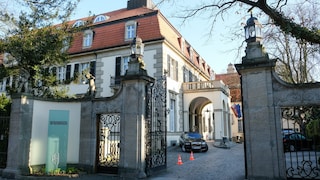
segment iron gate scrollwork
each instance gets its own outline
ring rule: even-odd
[[[167,154],[166,147],[167,149],[166,140],[166,96],[167,92],[166,85],[166,76],[162,76],[161,78],[152,83],[147,86],[146,121],[146,174],[149,175],[153,172],[157,170],[166,168],[167,162],[166,158]]]
[[[114,174],[118,173],[118,170],[120,158],[120,149],[119,145],[120,141],[120,114],[118,113],[110,113],[108,114],[101,114],[99,118],[99,121],[98,126],[99,130],[98,139],[99,139],[98,144],[99,148],[98,149],[98,155],[97,170],[98,172],[109,173],[114,173]]]
[[[285,156],[286,173],[288,179],[320,179],[320,107],[310,106],[297,106],[293,107],[286,107],[281,109],[282,117],[282,126],[283,144]]]

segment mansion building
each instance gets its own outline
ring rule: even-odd
[[[68,64],[59,67],[55,67],[57,78],[62,82],[67,81],[71,82],[65,86],[69,89],[68,93],[80,97],[85,95],[88,91],[90,82],[88,78],[83,75],[85,71],[90,73],[94,79],[94,83],[95,89],[94,98],[102,98],[114,96],[120,88],[121,78],[125,75],[130,59],[130,46],[133,39],[137,37],[141,38],[144,44],[144,50],[143,59],[146,70],[149,76],[158,79],[166,75],[167,85],[166,109],[167,115],[167,145],[177,145],[179,137],[182,132],[192,131],[196,131],[202,134],[205,139],[210,140],[221,140],[225,137],[230,139],[237,134],[232,132],[234,114],[231,107],[231,97],[229,87],[220,80],[215,80],[215,75],[213,69],[192,46],[166,18],[155,6],[151,0],[129,0],[126,8],[100,14],[93,17],[92,22],[86,29],[76,35],[68,51],[70,59]],[[81,26],[92,17],[83,17],[85,18],[69,21],[74,26]],[[6,85],[12,83],[10,78],[4,78],[0,85],[0,91],[5,91]]]

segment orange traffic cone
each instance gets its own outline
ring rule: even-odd
[[[193,154],[193,152],[191,151],[189,160],[195,160]]]
[[[184,164],[183,163],[181,159],[180,153],[178,156],[178,160],[177,164],[180,165]]]

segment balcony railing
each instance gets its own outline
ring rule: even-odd
[[[221,90],[229,95],[230,91],[227,85],[225,85],[222,81],[214,80],[212,81],[207,81],[193,82],[189,82],[183,83],[183,91],[186,92],[194,91],[199,90],[210,90],[214,89]]]

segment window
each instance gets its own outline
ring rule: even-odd
[[[120,76],[121,76],[125,75],[126,71],[128,68],[128,64],[130,60],[130,57],[128,56],[124,57],[116,57],[116,61],[115,74],[115,80],[114,84],[119,85],[120,83]]]
[[[58,67],[57,70],[58,71],[57,74],[58,81],[62,82],[65,80],[66,70],[66,69],[63,65],[62,67]]]
[[[71,40],[71,38],[67,37],[62,41],[63,48],[62,46],[61,52],[65,52],[69,49]]]
[[[83,41],[83,48],[87,48],[91,47],[93,39],[93,31],[91,30],[87,30],[84,32]]]
[[[78,83],[83,84],[87,84],[88,82],[88,80],[85,75],[88,73],[90,66],[89,62],[85,63],[77,64],[75,64],[74,72],[74,76],[78,81]]]
[[[170,123],[169,126],[169,130],[170,132],[174,132],[176,128],[175,127],[175,101],[174,99],[170,99],[170,108],[169,119]]]
[[[183,82],[188,82],[189,78],[189,72],[186,67],[183,67]]]
[[[6,77],[1,80],[3,81],[0,81],[0,91],[5,91],[6,90],[6,86],[8,79],[7,77]]]
[[[78,64],[74,64],[74,71],[73,76],[75,80],[75,83],[86,84],[90,83],[89,82],[88,77],[86,76],[89,72],[92,76],[95,76],[95,70],[96,62],[94,61],[90,61],[92,62],[87,62]],[[72,76],[71,73],[71,65],[67,65],[66,72],[66,79],[67,79]]]
[[[191,47],[189,47],[189,48],[190,61],[192,61],[193,63],[194,53],[193,48]]]
[[[169,69],[168,73],[169,77],[173,79],[174,80],[178,81],[178,63],[177,61],[173,59],[168,55],[167,57],[168,69]]]
[[[79,20],[75,22],[72,27],[79,27],[83,25],[84,25],[84,21],[80,20]]]
[[[181,52],[184,53],[185,47],[185,42],[184,38],[181,37],[180,39],[181,43],[180,41],[181,45]]]
[[[67,65],[66,70],[66,80],[70,80],[71,78],[71,65]]]
[[[193,82],[193,75],[191,71],[189,71],[189,81],[187,82]]]
[[[109,17],[104,15],[99,15],[94,19],[93,23],[96,23],[106,21],[108,18],[109,20]]]
[[[126,26],[125,29],[125,38],[126,40],[130,40],[134,38],[135,36],[136,38],[136,31],[137,23],[134,21],[131,21],[127,22],[125,26]]]
[[[125,75],[126,71],[128,68],[128,64],[130,60],[130,58],[128,55],[127,57],[123,57],[122,60],[121,64],[122,62],[121,67],[121,75]]]
[[[88,79],[86,78],[86,74],[90,72],[87,71],[89,71],[90,65],[89,63],[81,63],[80,66],[79,71],[80,69],[79,73],[81,74],[81,81],[83,84],[87,84],[88,83]]]

